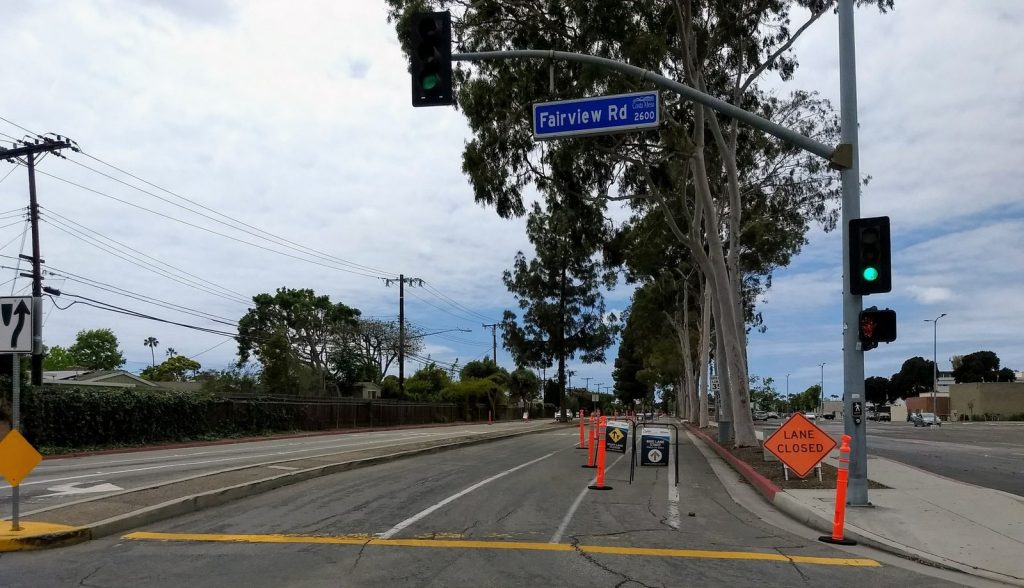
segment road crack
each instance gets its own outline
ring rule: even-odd
[[[89,579],[101,569],[102,569],[102,566],[98,566],[88,574],[79,580],[78,586],[86,588],[100,588],[95,585],[86,583]]]
[[[359,563],[364,552],[366,547],[370,544],[373,539],[371,538],[365,541],[361,546],[353,563],[350,569],[350,571],[354,572]]]
[[[621,588],[631,583],[636,584],[644,588],[659,588],[659,587],[648,585],[627,575],[617,571],[607,566],[596,560],[593,556],[582,549],[579,544],[579,536],[570,536],[570,544],[574,551],[584,558],[587,562],[612,575],[623,579],[615,585],[615,588]],[[664,588],[663,584],[660,588]]]
[[[794,570],[798,573],[805,584],[809,583],[810,578],[804,573],[793,559],[789,556],[782,552],[780,548],[774,546],[774,549],[781,555],[787,559],[792,566]]]
[[[512,514],[518,509],[516,508],[512,508],[512,509],[497,519],[495,522],[501,522]]]

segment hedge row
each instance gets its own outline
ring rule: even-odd
[[[101,445],[142,444],[179,441],[188,439],[300,429],[303,420],[302,406],[230,401],[209,394],[158,389],[108,388],[86,387],[27,387],[22,393],[22,426],[27,439],[37,447],[85,447]]]

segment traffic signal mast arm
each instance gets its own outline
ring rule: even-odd
[[[510,50],[503,51],[464,53],[451,54],[451,61],[480,61],[517,58],[559,60],[597,65],[640,78],[640,82],[649,81],[659,87],[676,93],[683,97],[708,107],[779,138],[829,161],[830,166],[835,169],[848,169],[851,165],[852,150],[844,145],[833,147],[829,146],[742,109],[725,101],[699,91],[691,87],[651,71],[611,59],[584,54],[550,50]]]

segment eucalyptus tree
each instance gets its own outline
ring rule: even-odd
[[[593,181],[581,182],[584,198],[638,200],[663,214],[676,239],[687,248],[712,294],[709,299],[718,335],[716,364],[723,379],[723,393],[735,414],[735,444],[756,444],[749,408],[741,235],[748,223],[745,201],[753,196],[775,204],[764,208],[765,215],[780,207],[798,211],[805,232],[809,221],[829,223],[839,191],[838,177],[819,160],[787,144],[739,126],[736,122],[673,95],[664,95],[663,129],[627,136],[569,139],[546,145],[534,144],[529,114],[530,102],[646,89],[642,82],[592,65],[576,63],[544,64],[524,60],[484,62],[456,70],[457,100],[473,133],[463,153],[463,168],[471,182],[476,200],[493,206],[502,217],[525,214],[524,193],[531,184],[543,190],[551,166],[570,159]],[[680,81],[828,144],[835,144],[838,129],[829,106],[811,93],[797,91],[778,98],[757,85],[770,71],[789,81],[798,64],[791,48],[798,37],[836,5],[834,0],[636,0],[628,3],[615,0],[524,0],[513,3],[496,0],[387,0],[401,39],[407,42],[406,21],[409,12],[426,8],[452,9],[458,50],[472,52],[512,49],[552,49],[589,54],[630,63]],[[857,4],[874,4],[884,11],[892,6],[892,0],[862,0]],[[793,29],[792,17],[806,11],[806,20]],[[763,227],[771,227],[772,218],[764,218]]]

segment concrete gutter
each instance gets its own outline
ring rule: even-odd
[[[25,530],[21,532],[0,532],[0,552],[50,548],[69,545],[114,534],[140,526],[224,504],[231,501],[256,495],[278,488],[315,478],[419,455],[423,455],[552,430],[552,425],[545,424],[521,431],[485,436],[463,437],[453,442],[396,451],[380,455],[347,460],[291,471],[241,483],[178,497],[94,522],[77,525],[56,524],[30,520],[24,522]],[[185,483],[245,469],[263,468],[273,464],[300,461],[305,458],[264,463],[232,468],[168,482],[162,484],[57,506],[26,514],[26,518],[36,518],[69,507],[83,507],[111,498],[123,499],[175,483]]]

